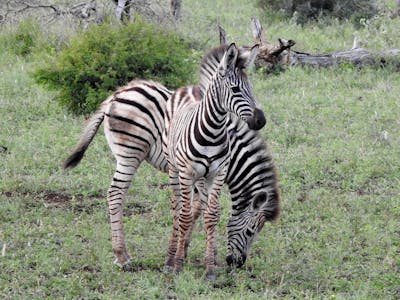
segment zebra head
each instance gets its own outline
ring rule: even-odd
[[[277,196],[270,197],[267,192],[259,192],[249,201],[245,201],[246,205],[244,209],[239,207],[233,212],[228,225],[228,253],[225,260],[230,267],[241,267],[246,261],[249,249],[256,237],[263,227],[265,222],[277,218],[279,213],[278,202],[274,200]]]
[[[263,227],[266,221],[273,221],[279,216],[280,208],[280,194],[278,184],[278,178],[273,159],[262,136],[256,131],[248,130],[247,125],[236,117],[232,117],[229,122],[228,127],[231,143],[231,152],[235,154],[231,161],[226,179],[232,199],[232,209],[230,219],[227,226],[228,232],[228,252],[226,258],[227,264],[232,267],[240,267],[245,263],[250,247]]]
[[[224,105],[227,110],[246,122],[250,129],[259,130],[265,125],[266,121],[264,114],[261,109],[257,108],[257,103],[253,94],[252,87],[245,71],[254,61],[259,51],[258,43],[249,50],[242,49],[238,49],[234,43],[232,43],[227,47],[223,56],[219,63],[216,75],[221,82],[221,93],[223,93]]]

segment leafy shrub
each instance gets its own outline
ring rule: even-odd
[[[284,16],[291,17],[295,16],[298,23],[303,24],[311,20],[317,20],[321,18],[329,17],[336,18],[340,20],[351,20],[358,24],[361,18],[368,19],[375,15],[378,11],[376,0],[297,0],[286,0],[282,1],[278,0],[258,0],[259,5],[264,9],[283,12]]]
[[[88,114],[95,110],[98,106],[111,92],[135,78],[153,79],[162,82],[173,89],[186,84],[194,73],[195,60],[187,42],[178,36],[152,25],[137,20],[136,22],[124,26],[108,24],[94,25],[70,40],[70,45],[61,50],[54,58],[48,60],[47,64],[38,68],[33,74],[36,82],[60,91],[59,102],[73,112],[79,114]]]

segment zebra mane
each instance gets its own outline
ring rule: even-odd
[[[199,85],[201,97],[203,97],[213,77],[217,71],[220,62],[225,53],[229,46],[229,44],[223,44],[209,51],[203,58],[199,66],[199,82],[198,87]],[[239,53],[236,65],[237,68],[242,69],[245,67],[245,63],[247,59],[246,52],[250,51],[246,48],[239,48]]]

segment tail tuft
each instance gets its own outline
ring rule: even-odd
[[[93,139],[97,132],[99,127],[104,119],[104,107],[109,102],[105,101],[100,109],[89,119],[73,152],[66,160],[63,165],[63,169],[74,168],[81,161],[83,157],[85,152]]]
[[[86,149],[82,149],[80,150],[75,152],[68,157],[64,163],[63,166],[64,169],[68,169],[76,167],[82,159],[84,155]]]

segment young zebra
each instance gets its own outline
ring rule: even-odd
[[[125,270],[132,268],[130,255],[127,250],[124,237],[122,213],[124,200],[128,189],[138,168],[143,160],[147,160],[155,168],[163,172],[168,172],[167,163],[163,153],[161,133],[164,129],[164,121],[167,103],[172,92],[161,84],[153,81],[135,80],[119,89],[103,102],[98,111],[89,119],[73,152],[65,162],[64,168],[72,168],[79,164],[102,122],[104,121],[104,130],[108,143],[117,162],[115,172],[107,196],[109,206],[112,236],[112,245],[117,264]],[[263,227],[265,221],[270,221],[276,218],[279,212],[279,194],[277,184],[277,178],[272,158],[263,139],[257,131],[248,131],[248,126],[241,120],[231,117],[227,124],[231,145],[231,158],[226,182],[230,189],[232,200],[232,215],[228,224],[228,248],[227,263],[239,267],[244,263],[249,249],[257,234]],[[200,89],[194,87],[191,91],[193,99],[200,98]],[[216,58],[216,67],[222,56]]]
[[[228,170],[230,155],[230,142],[226,125],[230,113],[234,114],[247,123],[250,129],[259,130],[265,125],[265,117],[261,110],[257,108],[250,84],[244,71],[254,60],[258,52],[258,44],[249,51],[240,51],[233,42],[228,46],[224,45],[212,50],[203,60],[201,70],[207,69],[207,65],[212,64],[221,52],[224,53],[216,71],[211,75],[212,79],[205,88],[201,101],[184,107],[177,111],[165,129],[164,142],[164,151],[167,157],[170,180],[173,191],[174,224],[170,247],[176,251],[173,259],[169,257],[167,261],[167,266],[173,262],[175,272],[181,271],[186,247],[188,243],[188,235],[194,223],[192,203],[194,190],[198,190],[207,236],[207,242],[205,262],[206,266],[206,277],[211,280],[215,279],[216,226],[219,220],[220,208],[218,199]]]

